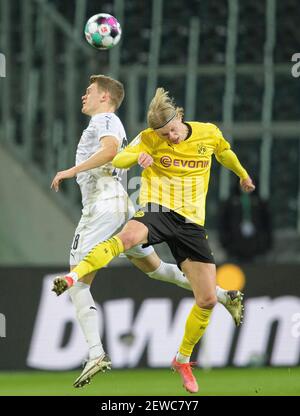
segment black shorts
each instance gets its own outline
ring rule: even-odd
[[[188,222],[186,218],[177,213],[166,208],[155,204],[146,204],[148,205],[137,212],[132,219],[142,223],[149,229],[147,244],[142,245],[145,247],[165,242],[167,243],[179,267],[182,262],[187,259],[207,263],[215,263],[214,257],[207,240],[207,235],[204,227],[194,223]]]

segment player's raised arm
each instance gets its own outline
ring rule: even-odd
[[[241,164],[236,154],[231,150],[229,142],[225,140],[220,131],[216,126],[215,128],[215,133],[217,141],[217,147],[215,153],[216,159],[225,167],[229,169],[235,173],[240,179],[240,183],[241,187],[244,192],[251,192],[255,190],[255,186],[252,181],[252,180],[247,172]]]
[[[127,169],[138,163],[138,164],[144,168],[149,167],[153,162],[153,158],[149,155],[150,149],[142,139],[142,134],[139,134],[126,148],[115,156],[112,162],[113,166],[117,168],[123,169]]]

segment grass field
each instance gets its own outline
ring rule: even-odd
[[[172,373],[169,369],[159,370],[116,370],[95,376],[91,385],[81,389],[73,389],[72,384],[79,372],[27,372],[21,373],[15,372],[0,372],[0,396],[36,396],[40,395],[63,396],[137,396],[141,395],[150,396],[179,396],[190,395],[182,388],[179,375]],[[194,371],[199,385],[199,395],[204,396],[241,396],[283,396],[287,395],[300,396],[300,367],[295,368],[286,368],[214,369],[209,371],[200,369]]]

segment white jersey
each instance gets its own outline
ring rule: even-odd
[[[70,265],[75,266],[87,255],[92,248],[100,242],[112,237],[134,214],[135,210],[133,205],[119,180],[111,163],[105,165],[85,172],[78,173],[77,180],[81,190],[83,207],[82,216],[76,229],[70,252]],[[126,136],[124,128],[119,118],[113,113],[99,113],[91,118],[89,125],[83,132],[77,148],[76,157],[76,165],[84,161],[101,149],[101,138],[105,136],[113,136],[119,141],[119,151],[123,145],[126,145]],[[150,255],[154,251],[152,247],[142,248],[142,246],[136,246],[126,252],[130,256],[137,258],[141,258]]]
[[[126,134],[122,123],[118,117],[113,113],[100,113],[91,117],[88,127],[83,132],[78,145],[76,155],[76,165],[80,164],[101,149],[101,138],[105,136],[113,136],[118,140],[119,144],[118,151],[127,144]],[[107,199],[115,197],[124,193],[122,185],[118,182],[118,178],[113,176],[114,169],[111,162],[102,166],[77,174],[76,180],[80,187],[82,195],[82,202],[83,206],[92,201],[98,198]]]

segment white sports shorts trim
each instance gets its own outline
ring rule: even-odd
[[[76,266],[89,252],[93,247],[103,241],[112,237],[133,215],[135,210],[133,205],[125,192],[123,195],[113,198],[102,200],[98,199],[86,205],[82,211],[82,215],[74,234],[70,252],[70,266]],[[136,258],[146,257],[154,252],[153,246],[143,248],[139,245],[132,248],[124,253]]]

